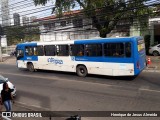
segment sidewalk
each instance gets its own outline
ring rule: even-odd
[[[147,61],[149,57],[151,60],[150,65],[149,63],[144,71],[147,72],[160,72],[160,56],[147,56],[146,60],[147,58]]]
[[[3,119],[6,120],[22,120],[20,119],[27,120],[66,120],[66,118],[62,117],[64,118],[60,117],[48,117],[50,116],[46,117],[22,117],[21,118],[20,113],[27,113],[25,114],[30,113],[46,112],[41,108],[38,108],[30,106],[24,105],[20,103],[14,103],[13,105],[12,103],[12,117],[6,117],[9,119]],[[4,106],[2,106],[2,110],[4,113],[5,109]],[[18,114],[14,114],[13,112],[17,113]]]
[[[7,64],[11,64],[16,65],[16,60],[15,56],[3,56],[2,58],[3,62],[0,62],[0,63]]]

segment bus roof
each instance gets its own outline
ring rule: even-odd
[[[100,38],[86,39],[73,40],[63,41],[55,41],[41,42],[39,41],[35,42],[37,41],[31,42],[29,42],[17,44],[17,46],[29,46],[27,45],[32,46],[39,44],[37,45],[42,45],[57,44],[65,44],[63,43],[68,44],[75,44],[73,43],[81,44],[93,42],[91,43],[97,43],[110,42],[111,39],[113,43],[114,42],[123,42],[127,41],[136,40],[137,38],[139,39],[143,39],[143,37],[139,36],[134,36],[130,37],[122,37],[108,38]]]

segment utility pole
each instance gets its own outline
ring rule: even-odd
[[[1,34],[0,37],[0,62],[3,62],[2,56],[2,52],[1,41]]]
[[[1,40],[3,35],[4,35],[3,27],[0,25],[0,62],[3,62],[2,53],[2,47],[1,44],[2,46],[1,42],[3,40]]]

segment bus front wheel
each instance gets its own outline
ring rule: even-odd
[[[30,72],[34,72],[34,67],[32,63],[29,63],[27,66],[27,67]]]
[[[77,75],[81,77],[85,77],[87,74],[88,73],[86,67],[82,65],[81,65],[77,67],[76,71]]]

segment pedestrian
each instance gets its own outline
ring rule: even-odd
[[[3,103],[5,107],[7,112],[11,111],[12,107],[12,103],[11,102],[13,99],[13,97],[11,93],[12,91],[13,90],[9,88],[7,83],[5,83],[7,82],[3,83],[3,88],[1,92],[2,105]]]

